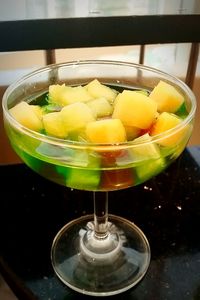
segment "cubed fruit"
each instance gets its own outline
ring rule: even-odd
[[[80,86],[75,87],[65,86],[64,84],[62,85],[51,85],[49,88],[49,93],[50,101],[54,103],[56,103],[63,106],[77,102],[86,102],[92,99],[93,98],[87,91],[84,87]]]
[[[113,102],[117,95],[117,91],[105,85],[100,83],[97,79],[95,79],[93,80],[85,86],[86,89],[90,95],[94,98],[99,98],[103,97],[106,98],[109,102],[113,103]]]
[[[43,129],[43,125],[41,120],[32,108],[32,105],[31,105],[24,101],[22,101],[9,110],[10,114],[22,125],[30,129],[38,132],[42,130]]]
[[[42,119],[44,112],[41,106],[37,105],[30,105],[31,108],[40,120],[42,120]]]
[[[184,98],[182,94],[173,86],[161,80],[154,88],[150,94],[149,97],[155,101],[157,103],[159,112],[169,112],[173,113],[177,111],[183,103],[184,102]]]
[[[53,112],[51,113],[50,113],[43,115],[43,120],[44,128],[46,132],[48,135],[60,138],[66,138],[68,134],[68,133],[63,123],[60,112]]]
[[[139,183],[149,179],[153,176],[157,175],[160,171],[164,169],[166,165],[165,160],[161,155],[158,145],[152,141],[152,139],[147,132],[146,134],[135,139],[133,143],[133,147],[130,150],[132,156],[132,160],[135,165],[135,169],[137,177]]]
[[[130,152],[131,152],[133,158],[133,162],[135,163],[146,160],[153,159],[151,158],[156,159],[160,157],[160,151],[158,146],[156,143],[152,142],[152,137],[147,133],[135,139],[134,140],[132,144],[134,146],[130,148]]]
[[[145,134],[135,139],[134,138],[133,144],[132,142],[133,147],[131,147],[130,152],[132,155],[132,159],[134,164],[140,163],[142,161],[152,159],[156,159],[160,158],[160,151],[158,146],[156,143],[152,142],[152,137],[147,133],[145,133]]]
[[[116,143],[125,142],[126,140],[126,133],[124,127],[122,123],[119,119],[103,119],[105,120],[100,120],[88,123],[87,127],[86,128],[86,137],[87,135],[89,141],[91,142],[98,143]]]
[[[133,126],[124,126],[125,128],[127,139],[129,141],[130,141],[138,137],[141,133],[141,129]]]
[[[53,103],[60,104],[58,105],[64,106],[65,104],[65,100],[64,102],[63,96],[64,92],[68,87],[65,86],[65,84],[59,85],[61,84],[56,84],[54,85],[50,85],[49,88],[49,101]]]
[[[85,103],[79,102],[77,102],[66,106],[60,111],[62,120],[64,125],[65,130],[69,132],[77,131],[81,130],[86,127],[87,123],[94,121],[95,119],[91,110]]]
[[[106,117],[111,115],[113,111],[113,108],[106,98],[102,98],[95,99],[88,102],[87,103],[87,104],[93,112],[95,117],[97,118]]]
[[[116,103],[114,107],[113,118],[117,118],[120,119],[125,126],[132,126],[137,127],[141,129],[145,129],[150,127],[154,121],[156,116],[157,110],[157,105],[154,100],[151,99],[147,96],[141,93],[136,92],[136,91],[125,90],[120,94],[118,95],[116,99]]]
[[[85,88],[81,86],[76,86],[78,87],[67,87],[69,88],[65,90],[63,96],[64,99],[66,104],[71,104],[75,102],[86,102],[94,98],[89,94]]]
[[[182,121],[183,120],[174,114],[166,112],[162,112],[158,117],[150,133],[151,136],[155,136],[160,134],[163,133],[162,137],[157,141],[160,145],[167,146],[173,146],[180,142],[184,138],[187,133],[189,125],[187,125],[182,128],[177,129],[176,132],[174,132],[168,133],[167,131],[175,127],[181,123]]]

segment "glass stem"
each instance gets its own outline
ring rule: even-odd
[[[94,225],[95,237],[98,239],[105,239],[108,235],[108,192],[93,192],[94,208]]]

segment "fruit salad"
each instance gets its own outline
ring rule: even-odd
[[[120,86],[112,86],[102,83],[97,78],[84,85],[70,86],[63,84],[50,85],[48,91],[44,92],[43,96],[34,99],[21,101],[9,110],[12,117],[23,127],[28,129],[29,134],[20,134],[11,126],[6,126],[12,144],[16,151],[29,166],[37,172],[54,181],[72,188],[87,190],[113,190],[125,188],[144,182],[164,170],[184,149],[188,141],[192,128],[191,124],[182,125],[189,112],[183,96],[176,88],[161,79],[152,90],[136,89]],[[32,132],[36,134],[33,139]]]

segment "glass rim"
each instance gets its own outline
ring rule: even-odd
[[[64,147],[69,146],[72,148],[77,148],[81,149],[86,148],[90,148],[109,149],[114,147],[120,149],[131,147],[135,147],[142,144],[150,144],[154,142],[158,142],[164,138],[168,138],[186,126],[191,121],[195,114],[196,110],[196,98],[193,92],[186,83],[177,77],[168,73],[153,67],[137,63],[123,61],[107,60],[103,60],[97,59],[95,60],[75,60],[67,62],[57,63],[51,64],[32,71],[25,75],[20,78],[9,85],[3,95],[2,104],[3,112],[5,116],[13,126],[25,134],[31,136],[31,137],[47,143],[62,146]],[[191,104],[191,108],[189,113],[185,119],[180,123],[174,127],[159,134],[158,135],[150,136],[152,138],[148,141],[142,141],[140,140],[136,143],[135,139],[129,141],[117,143],[97,143],[82,141],[76,141],[49,136],[32,130],[20,124],[9,112],[7,105],[7,101],[9,94],[17,88],[17,86],[33,76],[43,72],[50,71],[56,68],[84,65],[92,65],[96,64],[115,65],[131,67],[133,68],[151,72],[162,76],[170,82],[175,82],[189,97]]]

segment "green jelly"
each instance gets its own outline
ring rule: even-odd
[[[175,113],[176,115],[183,119],[187,117],[188,113],[186,106],[186,105],[185,101]]]
[[[135,167],[136,174],[138,182],[139,183],[141,183],[157,175],[158,174],[165,168],[166,164],[164,158],[161,157],[157,159],[153,159],[146,161]]]
[[[57,166],[56,168],[58,173],[62,174],[65,178],[66,182],[66,186],[77,189],[82,190],[97,190],[100,182],[101,173],[99,167],[100,169],[100,157],[96,155],[93,153],[89,153],[86,151],[75,151],[74,154],[73,158],[71,162],[67,167],[67,168],[63,166]]]

